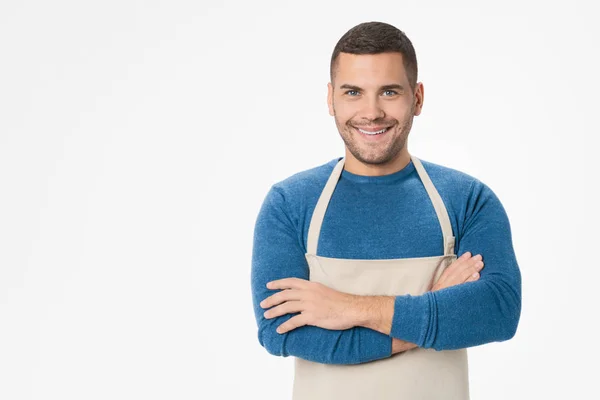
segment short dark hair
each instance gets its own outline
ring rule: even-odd
[[[414,92],[416,86],[418,71],[416,55],[413,45],[405,33],[392,25],[382,22],[365,22],[355,26],[348,31],[340,38],[333,51],[330,66],[330,78],[333,83],[334,71],[337,65],[337,58],[341,52],[360,55],[365,54],[376,54],[388,52],[398,52],[402,54],[403,62],[411,88]]]

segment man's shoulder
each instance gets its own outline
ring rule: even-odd
[[[450,167],[419,158],[435,186],[451,186],[458,187],[462,190],[468,189],[470,187],[475,183],[481,183],[477,178],[461,170]]]
[[[313,192],[320,192],[323,188],[333,169],[341,157],[337,157],[320,165],[299,171],[273,184],[273,189],[279,191],[283,194],[289,196],[304,196]]]
[[[462,215],[466,212],[467,208],[472,207],[475,199],[479,198],[482,192],[487,195],[493,194],[489,188],[480,180],[474,176],[461,170],[429,161],[425,160],[421,160],[422,164],[444,202],[448,210],[451,214]]]
[[[421,159],[423,165],[444,201],[450,208],[459,213],[463,212],[467,216],[474,214],[474,210],[478,209],[485,204],[488,208],[503,211],[503,206],[495,192],[485,183],[478,178],[466,172]]]
[[[273,184],[267,194],[263,204],[263,208],[259,216],[259,220],[270,215],[276,214],[279,220],[288,220],[297,230],[306,225],[311,212],[309,211],[313,210],[324,187],[335,166],[342,157],[338,157],[317,166],[302,170],[291,175]]]

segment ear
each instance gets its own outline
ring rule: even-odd
[[[333,102],[333,87],[332,83],[328,83],[327,88],[328,88],[327,101],[329,111],[329,115],[332,116],[334,116]]]
[[[415,104],[414,115],[416,116],[420,115],[420,114],[422,110],[424,99],[424,86],[422,82],[418,82],[416,86],[415,87]]]

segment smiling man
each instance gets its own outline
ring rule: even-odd
[[[367,22],[356,26],[343,35],[332,53],[327,103],[345,147],[345,155],[296,174],[270,187],[257,217],[254,235],[251,284],[259,341],[273,356],[295,356],[294,399],[469,399],[467,348],[514,337],[521,313],[521,276],[513,248],[508,217],[499,199],[487,185],[465,173],[414,157],[407,149],[413,118],[422,112],[425,86],[417,80],[417,62],[414,47],[402,31],[383,22]]]

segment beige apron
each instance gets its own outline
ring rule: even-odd
[[[295,357],[295,370],[293,393],[293,400],[330,400],[334,399],[353,400],[385,400],[389,399],[420,400],[469,400],[467,349],[440,351],[432,349],[416,348],[384,359],[354,365],[322,364]],[[447,212],[442,200],[418,158],[411,156],[412,161],[433,205],[442,229],[445,255],[417,258],[385,259],[346,259],[317,256],[317,246],[321,227],[327,207],[344,167],[344,159],[340,160],[329,177],[316,206],[309,228],[306,258],[310,269],[310,280],[319,282],[340,291],[360,295],[419,295],[428,291],[447,266],[456,259],[452,229]]]

